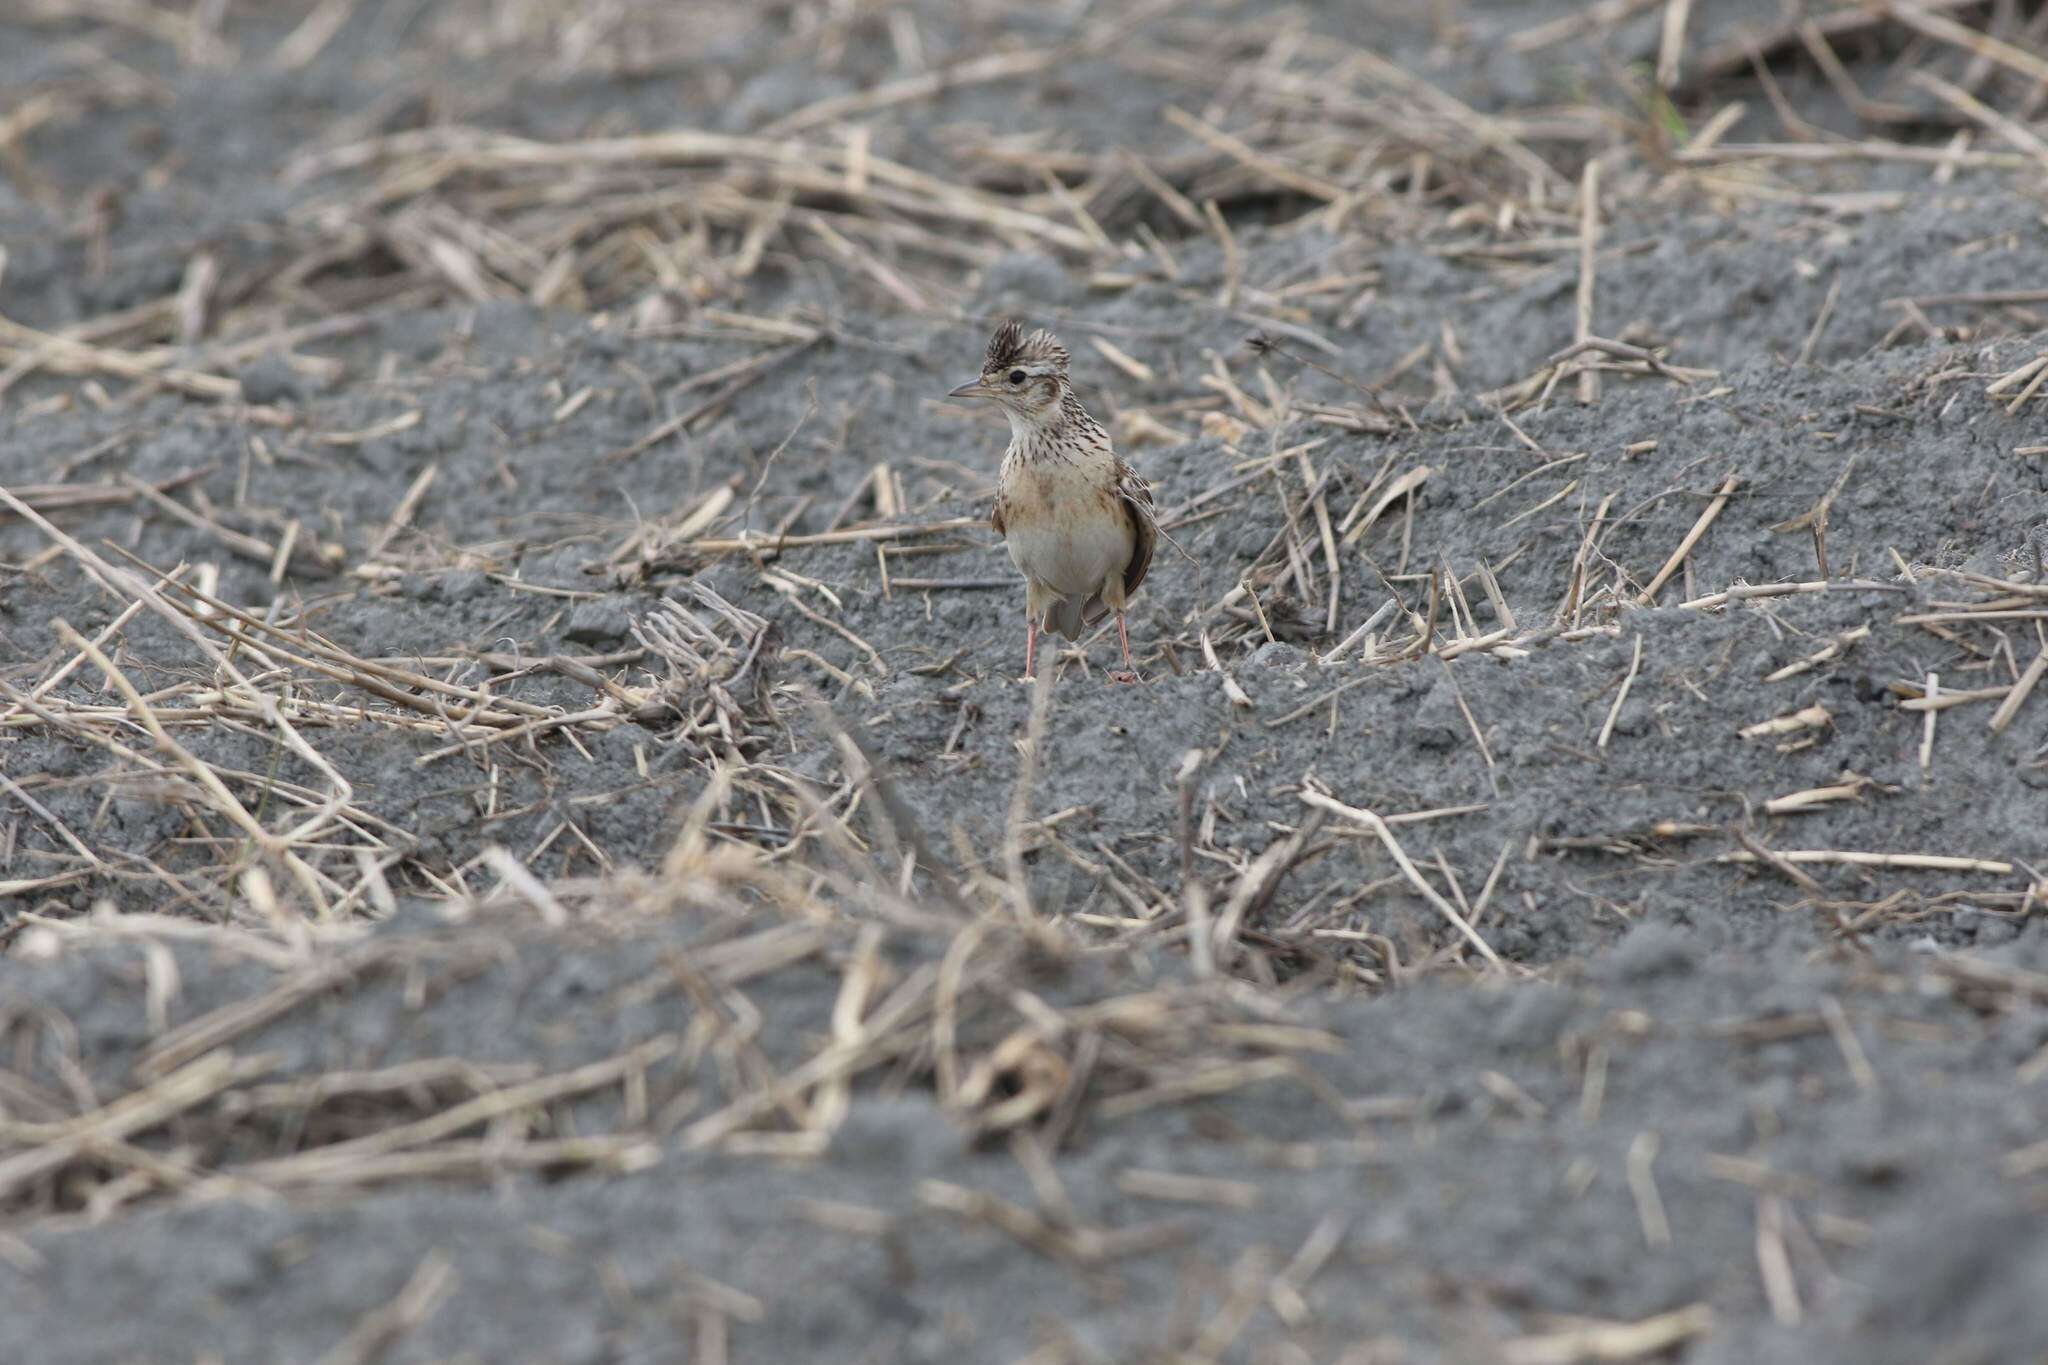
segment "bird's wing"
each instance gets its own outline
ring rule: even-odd
[[[989,521],[991,528],[1000,536],[1006,536],[1006,525],[1001,498],[999,494],[992,506]]]
[[[1147,575],[1158,537],[1155,506],[1150,485],[1120,458],[1115,465],[1118,492],[1133,527],[1133,553],[1124,570],[1124,588],[1127,596],[1137,590]]]

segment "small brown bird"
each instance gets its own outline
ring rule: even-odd
[[[1002,537],[1027,586],[1027,678],[1034,675],[1036,636],[1041,629],[1054,629],[1071,641],[1110,611],[1116,614],[1125,668],[1109,680],[1136,683],[1125,619],[1127,602],[1146,577],[1158,537],[1151,487],[1114,453],[1109,435],[1084,409],[1068,380],[1069,352],[1045,329],[1025,336],[1015,319],[1001,324],[989,343],[979,379],[951,390],[949,397],[992,399],[1007,415],[1013,436],[1002,462],[991,525]]]

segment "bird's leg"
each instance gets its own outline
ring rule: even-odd
[[[1130,653],[1125,614],[1120,611],[1116,614],[1124,666],[1123,670],[1107,675],[1109,681],[1121,683],[1137,683],[1142,681],[1135,669]]]
[[[1027,680],[1035,678],[1035,645],[1039,627],[1036,616],[1028,616],[1027,621],[1027,658],[1024,678]]]

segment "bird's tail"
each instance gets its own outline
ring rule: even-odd
[[[1046,615],[1045,629],[1057,632],[1070,641],[1078,638],[1085,624],[1084,599],[1078,596],[1064,596],[1055,600]]]

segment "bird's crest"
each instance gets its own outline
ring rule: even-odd
[[[1069,365],[1069,353],[1049,331],[1040,329],[1025,337],[1017,319],[1007,319],[1000,325],[988,344],[984,370],[993,371],[1019,365],[1047,365],[1064,375]]]

